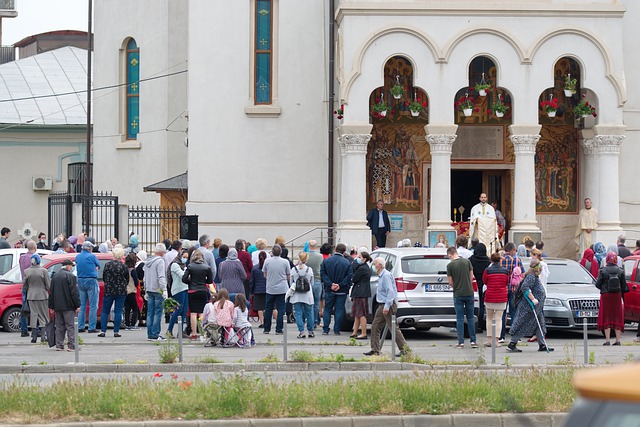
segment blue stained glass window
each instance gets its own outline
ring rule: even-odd
[[[127,61],[126,67],[127,95],[126,112],[127,124],[127,139],[136,139],[139,132],[139,92],[140,66],[139,49],[134,39],[130,39],[127,45],[126,57]]]
[[[255,102],[258,104],[270,104],[272,101],[271,87],[272,69],[272,9],[272,0],[256,0],[255,46]]]

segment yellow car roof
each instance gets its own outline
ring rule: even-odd
[[[575,375],[573,383],[579,394],[583,397],[602,400],[614,400],[640,403],[640,363],[634,363],[611,367],[590,369],[579,372]]]

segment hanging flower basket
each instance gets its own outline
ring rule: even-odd
[[[552,93],[549,96],[549,101],[542,101],[540,104],[541,108],[545,110],[547,116],[551,118],[556,116],[556,112],[558,108],[558,103],[557,98],[554,98]]]
[[[420,113],[427,105],[426,101],[424,102],[414,94],[414,100],[411,102],[405,102],[405,106],[407,106],[410,111],[412,116],[415,117],[419,116]]]
[[[595,117],[597,116],[595,107],[591,106],[586,99],[586,95],[582,95],[580,103],[573,107],[573,113],[576,118],[592,116]]]
[[[504,104],[503,99],[501,94],[499,94],[496,102],[493,106],[493,110],[497,118],[502,118],[509,108],[508,106]]]
[[[390,91],[394,98],[396,99],[400,99],[404,95],[408,88],[400,84],[400,76],[396,74],[396,82]]]
[[[454,104],[456,109],[461,112],[467,117],[471,116],[474,110],[478,111],[477,110],[473,101],[473,98],[469,97],[468,93],[466,93]]]
[[[482,78],[480,82],[475,84],[475,90],[478,92],[480,96],[485,97],[490,90],[491,86],[491,85],[486,82],[485,79],[485,75],[486,74],[482,73]]]
[[[390,108],[389,107],[384,101],[384,95],[382,94],[381,93],[380,98],[376,98],[376,103],[373,105],[371,114],[375,118],[381,118],[386,116],[387,112]]]
[[[411,111],[411,115],[414,117],[418,117],[420,115],[420,111]]]
[[[503,115],[506,113],[496,111],[495,114],[497,118],[501,118],[505,116]]]
[[[570,74],[566,74],[568,75],[565,78],[565,82],[564,91],[565,97],[571,98],[576,92],[577,79],[572,79]]]

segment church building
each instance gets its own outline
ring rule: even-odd
[[[149,189],[162,182],[181,182],[162,203],[184,205],[189,215],[198,215],[199,231],[230,241],[282,235],[300,245],[334,227],[336,240],[355,245],[372,244],[365,213],[382,199],[393,223],[389,246],[405,237],[433,247],[439,235],[452,245],[456,233],[465,231],[471,208],[484,191],[506,217],[506,241],[544,240],[547,254],[575,258],[578,214],[588,196],[600,215],[593,239],[611,245],[622,232],[631,240],[640,239],[640,192],[634,182],[635,163],[640,156],[640,73],[636,67],[635,26],[640,16],[640,4],[630,0],[455,0],[250,0],[225,2],[205,0],[114,0],[95,3],[94,89],[94,113],[94,190],[112,190],[123,204],[159,204],[160,197]]]

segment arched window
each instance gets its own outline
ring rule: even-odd
[[[127,42],[126,53],[126,80],[127,84],[126,99],[127,140],[136,140],[139,132],[139,92],[140,66],[139,49],[135,40],[131,39]]]
[[[255,0],[255,24],[254,59],[255,69],[254,73],[255,79],[255,104],[272,104],[272,64],[273,8],[273,0]]]

